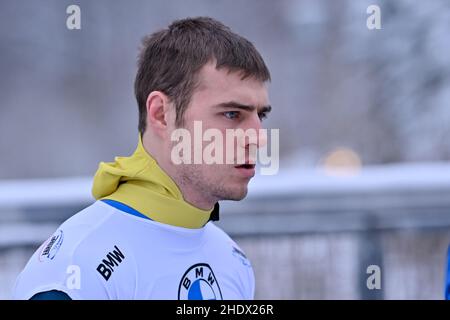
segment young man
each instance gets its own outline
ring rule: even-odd
[[[24,299],[252,299],[254,295],[254,274],[250,263],[235,242],[210,221],[218,219],[218,200],[241,200],[246,196],[248,183],[255,172],[253,151],[261,145],[261,140],[242,139],[233,142],[232,147],[244,149],[245,161],[222,164],[188,161],[180,164],[174,160],[176,142],[171,135],[179,129],[193,136],[199,132],[195,125],[201,124],[203,131],[213,129],[222,134],[231,129],[260,130],[262,120],[270,110],[266,85],[271,76],[262,58],[252,44],[219,22],[208,17],[175,21],[168,28],[145,38],[139,59],[135,87],[135,92],[139,109],[139,138],[137,150],[129,157],[116,157],[113,163],[100,163],[93,185],[93,194],[97,201],[69,219],[36,251],[16,281],[15,298]],[[191,149],[180,151],[182,159],[195,158],[195,148],[204,148],[207,143],[203,141],[199,144],[194,142]]]

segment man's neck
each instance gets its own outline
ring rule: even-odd
[[[200,209],[205,210],[212,210],[217,200],[213,199],[207,199],[200,195],[203,194],[192,188],[192,184],[187,183],[183,183],[184,178],[177,179],[172,178],[175,182],[183,195],[184,200],[190,204]]]
[[[217,200],[213,199],[206,199],[203,192],[198,192],[187,180],[182,177],[178,176],[175,166],[170,164],[170,159],[165,159],[158,150],[162,150],[163,148],[158,139],[149,136],[146,132],[142,137],[142,141],[144,149],[154,158],[160,168],[173,180],[180,190],[183,196],[183,200],[195,207],[204,210],[212,210]]]

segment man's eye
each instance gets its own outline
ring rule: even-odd
[[[267,114],[266,112],[262,112],[258,114],[260,120],[262,121],[267,118]]]
[[[235,119],[239,117],[239,112],[237,111],[228,111],[223,113],[225,117],[227,117],[229,119]]]

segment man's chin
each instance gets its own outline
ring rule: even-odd
[[[248,188],[246,187],[241,190],[238,191],[237,189],[231,190],[225,194],[224,193],[221,197],[221,200],[227,200],[238,201],[242,200],[246,197],[248,192]]]

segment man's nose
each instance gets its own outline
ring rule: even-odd
[[[258,114],[255,114],[255,116],[252,116],[247,127],[243,130],[247,130],[250,129],[249,132],[253,132],[252,133],[245,142],[245,147],[248,148],[252,145],[252,146],[256,146],[258,148],[264,147],[267,143],[267,134],[266,130],[262,128],[262,123],[260,118]]]

